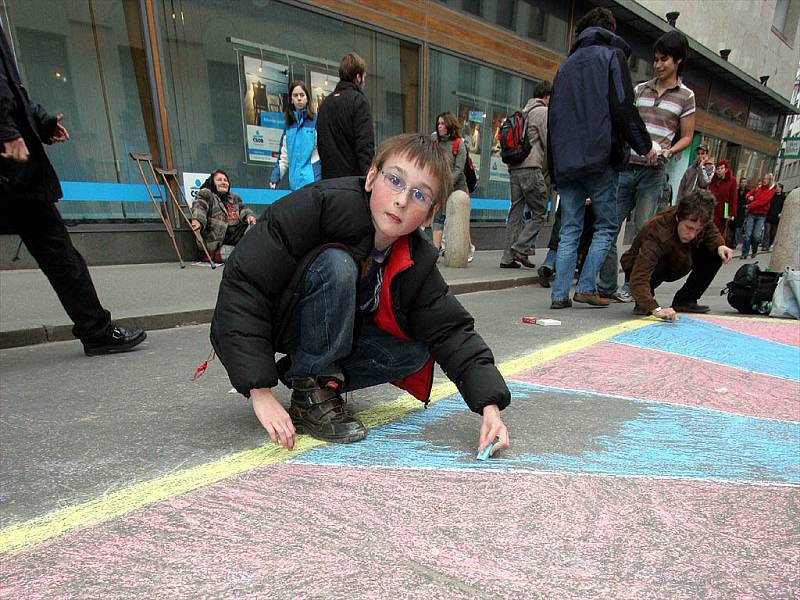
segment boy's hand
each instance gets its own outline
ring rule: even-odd
[[[251,389],[251,397],[253,408],[260,422],[269,435],[273,443],[284,446],[288,451],[293,448],[295,440],[295,429],[290,417],[283,407],[268,388]]]
[[[499,438],[492,448],[491,455],[494,455],[497,451],[509,448],[510,444],[508,431],[500,416],[500,411],[495,403],[487,406],[483,410],[483,415],[480,430],[478,453],[482,452],[495,438]]]

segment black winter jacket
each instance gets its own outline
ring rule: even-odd
[[[372,120],[369,103],[361,88],[352,82],[340,81],[333,92],[324,101],[319,111],[317,122],[317,147],[320,159],[323,179],[329,179],[350,176],[366,176],[368,170],[374,156],[374,137]]]
[[[237,246],[226,264],[211,325],[211,341],[237,391],[249,397],[250,389],[275,387],[278,382],[274,353],[280,350],[280,340],[299,297],[303,276],[307,267],[325,246],[342,245],[358,261],[368,256],[374,245],[374,231],[364,179],[352,177],[318,182],[291,193],[268,207],[262,218]],[[433,358],[456,385],[471,409],[480,413],[485,405],[496,404],[501,410],[510,403],[510,393],[494,362],[493,354],[474,329],[474,320],[453,295],[436,267],[438,252],[416,231],[408,236],[412,265],[391,279],[390,288],[392,309],[398,326],[408,337],[426,344]]]
[[[634,92],[626,59],[631,50],[623,39],[603,28],[591,27],[581,32],[571,50],[569,57],[560,67],[553,84],[548,113],[548,163],[553,180],[559,185],[595,173],[601,173],[609,166],[617,170],[623,169],[628,160],[631,146],[639,155],[648,154],[652,145],[650,137],[634,103]]]
[[[43,143],[50,144],[57,124],[56,118],[49,115],[42,107],[31,102],[25,89],[21,82],[15,59],[6,39],[4,32],[0,27],[0,143],[9,141],[22,137],[26,144],[30,155],[26,163],[0,157],[0,191],[3,196],[19,194],[30,194],[54,202],[63,195],[56,173],[45,152]]]

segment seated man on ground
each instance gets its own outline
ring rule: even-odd
[[[393,382],[426,403],[429,398],[433,377],[433,361],[438,362],[474,412],[482,415],[478,446],[480,452],[497,439],[492,452],[508,447],[508,433],[499,413],[510,403],[510,393],[488,347],[474,329],[474,320],[451,293],[436,266],[438,251],[420,234],[419,225],[431,217],[451,191],[451,158],[440,144],[421,134],[402,134],[386,140],[379,148],[366,177],[347,177],[313,183],[269,205],[261,222],[244,238],[226,266],[211,327],[211,340],[236,390],[250,398],[256,415],[274,443],[293,448],[296,430],[330,442],[355,442],[368,435],[365,426],[345,409],[342,392]],[[271,392],[280,379],[293,389],[288,413]],[[275,352],[286,354],[276,365]]]
[[[676,206],[657,214],[648,221],[636,237],[631,247],[620,259],[635,302],[634,313],[642,315],[653,314],[661,319],[676,320],[676,312],[703,313],[710,311],[709,307],[696,303],[710,285],[723,262],[727,264],[733,256],[733,251],[727,247],[712,220],[715,203],[713,195],[706,190],[696,189],[683,197]],[[679,280],[688,273],[689,277],[681,289],[677,291],[670,306],[662,307],[654,298],[655,289],[664,282]]]
[[[234,246],[242,239],[248,227],[256,222],[254,212],[244,205],[241,198],[236,194],[231,192],[229,179],[225,171],[217,170],[209,176],[201,186],[192,205],[192,216],[191,225],[194,230],[199,231],[209,253],[214,261],[223,263],[222,246]],[[198,245],[201,255],[204,255],[198,239]]]

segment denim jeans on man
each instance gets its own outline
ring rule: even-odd
[[[547,188],[544,176],[540,167],[512,169],[509,170],[511,192],[511,205],[507,219],[505,243],[504,250],[501,262],[506,264],[512,262],[516,255],[527,255],[539,232],[545,220],[547,203]],[[523,213],[526,206],[530,209],[531,217],[523,226]]]
[[[295,309],[286,333],[276,346],[277,351],[292,355],[292,364],[286,379],[307,377],[332,376],[344,380],[342,391],[359,389],[401,379],[421,368],[430,357],[427,348],[419,342],[400,339],[382,331],[374,324],[371,313],[356,312],[356,289],[359,272],[354,259],[344,250],[333,248],[322,252],[306,271],[301,289],[302,297]]]
[[[744,233],[741,256],[747,258],[752,244],[752,252],[755,256],[761,243],[766,215],[753,215],[748,213],[745,222],[744,229]]]
[[[601,295],[610,297],[617,290],[619,266],[617,248],[617,238],[620,232],[622,225],[629,216],[633,215],[632,223],[634,236],[640,231],[645,222],[654,215],[666,181],[666,173],[663,167],[659,166],[630,165],[619,174],[616,196],[619,224],[604,262],[600,270],[600,277],[597,288]]]
[[[556,274],[551,297],[553,301],[568,299],[572,278],[576,267],[578,243],[583,229],[586,197],[592,199],[591,209],[595,216],[593,237],[576,288],[576,292],[595,294],[597,273],[607,253],[615,232],[618,228],[616,195],[617,179],[617,172],[608,167],[602,174],[590,174],[581,179],[564,182],[560,187],[561,225],[559,245],[556,257]]]

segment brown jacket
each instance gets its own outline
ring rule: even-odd
[[[710,252],[716,253],[719,246],[725,245],[714,223],[710,221],[691,243],[682,243],[677,232],[676,206],[657,214],[645,223],[629,250],[619,259],[630,285],[631,292],[637,304],[646,311],[652,312],[659,306],[654,297],[650,286],[651,276],[658,265],[670,275],[665,280],[674,281],[689,273],[692,268],[692,247],[706,246]]]

